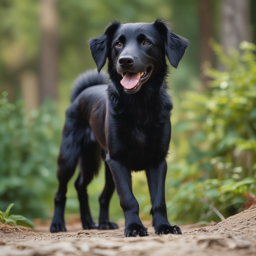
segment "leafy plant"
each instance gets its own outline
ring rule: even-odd
[[[46,218],[49,207],[49,202],[53,202],[54,194],[57,186],[56,171],[56,165],[61,133],[61,123],[57,113],[56,108],[53,102],[47,101],[37,110],[32,111],[30,114],[26,112],[23,101],[19,101],[15,103],[9,103],[7,97],[7,93],[4,93],[0,99],[0,160],[1,164],[0,169],[0,208],[5,208],[13,201],[18,212],[25,214],[29,218]]]
[[[0,222],[1,222],[8,225],[19,226],[23,226],[31,228],[34,228],[34,223],[28,219],[20,215],[13,215],[9,216],[10,211],[14,204],[13,203],[9,205],[4,213],[1,210],[0,213]]]
[[[246,42],[242,42],[239,51],[231,48],[228,56],[223,53],[221,46],[215,43],[211,44],[219,60],[225,64],[225,72],[213,69],[207,70],[206,74],[212,78],[208,94],[191,91],[186,93],[186,97],[182,102],[182,111],[187,114],[182,122],[176,123],[174,127],[175,136],[180,138],[176,141],[181,159],[173,156],[173,160],[169,162],[169,166],[167,182],[167,206],[170,220],[192,222],[203,220],[220,220],[213,210],[214,205],[225,218],[240,211],[248,198],[244,197],[247,193],[256,194],[256,67],[256,45]],[[174,161],[180,161],[178,165],[173,165]],[[185,157],[187,161],[181,160]]]

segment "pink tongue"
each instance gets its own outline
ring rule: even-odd
[[[121,81],[120,80],[121,85],[127,89],[131,89],[135,87],[138,83],[140,78],[140,73],[131,73],[127,72]]]

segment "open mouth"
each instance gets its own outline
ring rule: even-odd
[[[123,78],[120,82],[121,84],[124,88],[126,92],[131,93],[137,92],[140,88],[142,84],[146,82],[150,77],[152,73],[153,70],[153,66],[149,66],[146,70],[146,71],[138,73],[125,72],[122,74]]]

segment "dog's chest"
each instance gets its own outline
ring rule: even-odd
[[[113,143],[110,149],[111,150],[110,154],[116,158],[130,166],[130,168],[135,169],[145,169],[149,165],[158,161],[163,160],[167,153],[170,139],[170,130],[165,128],[165,122],[160,122],[156,116],[140,116],[140,118],[132,118],[128,116],[122,120],[119,120],[115,134],[115,138],[112,141]],[[169,122],[169,120],[167,119],[164,121]]]

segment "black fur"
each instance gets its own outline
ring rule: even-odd
[[[172,66],[176,68],[178,67],[179,62],[183,56],[186,49],[188,45],[188,41],[180,36],[179,36],[175,34],[170,30],[168,28],[165,23],[164,24],[161,20],[157,19],[154,24],[155,26],[161,34],[165,43],[165,48],[166,54]]]
[[[125,236],[147,236],[147,230],[139,219],[139,206],[132,192],[131,177],[131,171],[145,170],[147,177],[152,206],[153,225],[157,234],[166,234],[170,233],[181,234],[179,227],[170,225],[168,221],[165,200],[165,181],[167,169],[165,158],[167,154],[171,135],[170,112],[172,108],[172,103],[166,89],[165,77],[168,71],[165,56],[166,54],[172,66],[177,67],[188,45],[187,41],[169,30],[165,23],[157,19],[154,23],[121,24],[117,22],[110,24],[103,35],[90,41],[91,51],[99,72],[108,58],[108,71],[110,78],[108,85],[106,83],[106,76],[101,73],[97,74],[91,71],[81,75],[75,83],[71,97],[72,103],[66,113],[66,120],[63,132],[62,141],[58,163],[58,173],[59,187],[55,197],[55,211],[50,230],[52,232],[66,231],[64,220],[64,211],[66,198],[67,184],[74,172],[78,161],[80,162],[80,173],[75,183],[80,204],[81,221],[84,229],[98,228],[103,229],[113,229],[119,227],[114,223],[109,221],[108,210],[110,200],[116,186],[125,218]],[[92,219],[88,203],[87,186],[99,169],[101,157],[104,161],[105,167],[105,187],[99,199],[100,207],[99,225],[95,224]],[[126,74],[124,80],[120,83],[123,74]]]
[[[104,34],[96,38],[91,39],[90,42],[90,47],[93,58],[97,66],[98,72],[100,72],[100,71],[105,64],[106,60],[107,57],[110,50],[112,39],[115,31],[120,25],[120,23],[118,22],[113,22],[107,27]]]
[[[84,73],[78,76],[78,77],[74,83],[74,85],[71,94],[71,102],[73,102],[81,92],[92,85],[100,85],[107,84],[108,82],[108,77],[106,73],[104,72],[99,73],[95,71],[88,71],[86,74]]]

